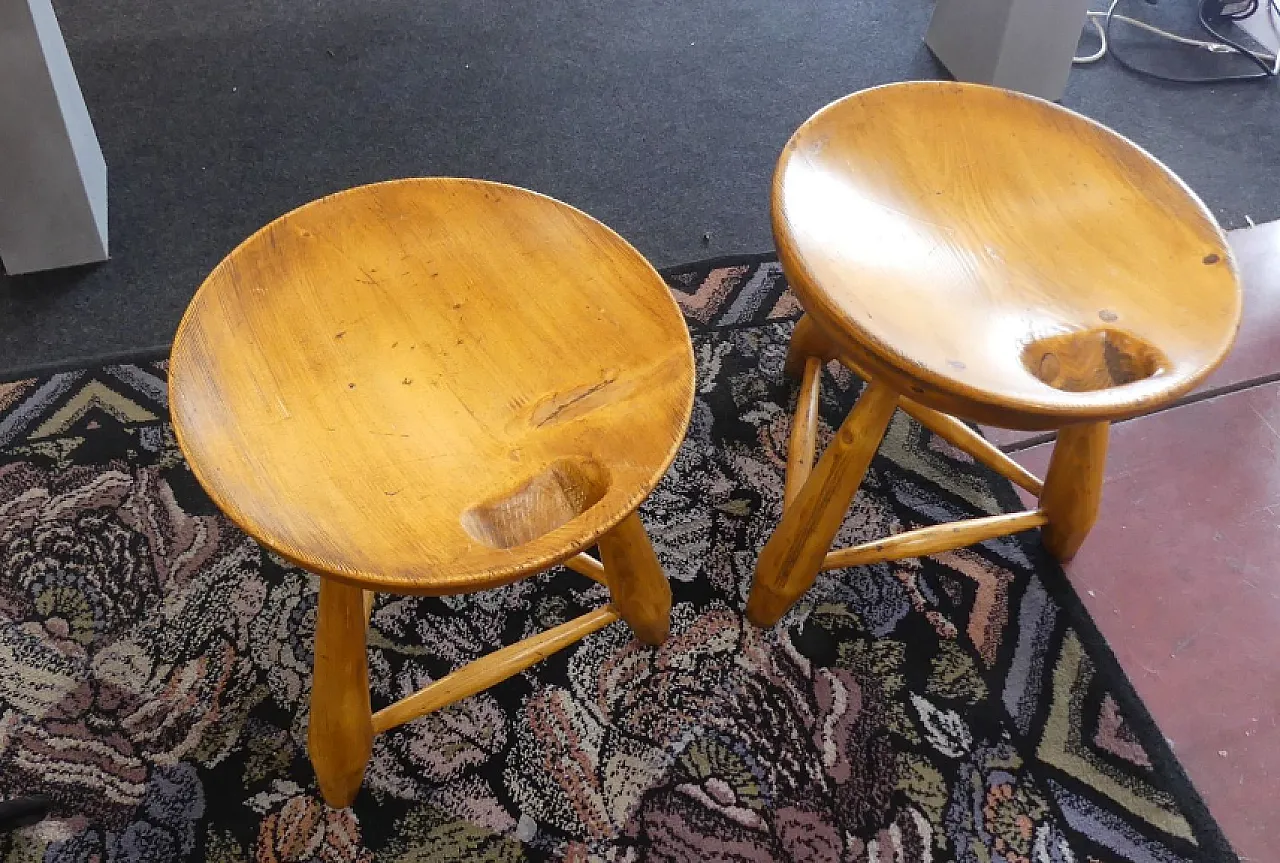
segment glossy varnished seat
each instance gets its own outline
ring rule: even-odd
[[[779,252],[792,286],[809,314],[843,348],[858,355],[922,404],[1008,427],[1045,430],[1067,422],[1117,419],[1146,411],[1188,391],[1222,360],[1232,343],[1240,315],[1240,293],[1226,240],[1205,206],[1165,167],[1120,135],[1053,104],[995,88],[948,82],[915,82],[872,89],[834,103],[813,116],[788,143],[775,173],[773,217]]]
[[[1054,104],[993,88],[952,82],[910,82],[860,92],[821,109],[797,131],[782,153],[773,182],[773,227],[784,270],[806,313],[794,334],[788,368],[803,380],[788,476],[788,510],[761,558],[750,607],[753,620],[771,624],[812,582],[818,570],[938,551],[1033,526],[1044,526],[1046,543],[1062,559],[1075,552],[1096,515],[1108,422],[1159,408],[1191,389],[1220,363],[1233,342],[1242,307],[1237,275],[1225,237],[1206,208],[1174,173],[1116,133]],[[1039,495],[1042,503],[1035,511],[934,528],[828,554],[828,545],[896,407]],[[838,358],[870,382],[867,390],[811,477],[815,409],[821,363]],[[1060,429],[1058,450],[1044,487],[954,418],[1028,430]]]
[[[311,729],[311,752],[325,797],[335,806],[349,803],[360,783],[372,735],[485,687],[620,616],[651,644],[667,637],[671,594],[635,511],[671,463],[685,431],[692,405],[693,357],[684,322],[662,279],[634,249],[609,229],[574,208],[525,190],[472,180],[420,179],[360,187],[310,203],[269,224],[229,255],[202,284],[176,334],[170,370],[171,405],[178,438],[193,470],[216,504],[257,541],[322,577]],[[364,627],[373,593],[458,594],[498,586],[562,562],[608,585],[614,604],[472,664],[376,715],[369,712]],[[598,542],[603,562],[579,553]]]

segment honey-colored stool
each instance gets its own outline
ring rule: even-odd
[[[1150,155],[1110,130],[1054,104],[993,88],[949,82],[912,82],[870,89],[830,104],[809,119],[788,142],[774,176],[771,218],[783,268],[806,313],[793,334],[786,370],[802,380],[789,451],[783,517],[759,559],[746,613],[755,624],[770,627],[812,584],[820,571],[930,554],[1041,526],[1044,545],[1061,561],[1076,553],[1097,516],[1110,422],[1163,407],[1191,389],[1219,364],[1233,343],[1241,312],[1241,293],[1229,246],[1208,210],[1177,177]],[[944,439],[1039,497],[1036,510],[926,527],[834,552],[829,548],[891,418],[898,407]],[[866,389],[817,463],[813,466],[821,365],[835,358],[868,382]],[[1058,439],[1044,485],[955,417],[1022,430],[1058,430]]]
[[[305,205],[261,229],[229,255],[202,284],[178,329],[170,366],[171,409],[179,443],[199,481],[222,510],[259,543],[321,577],[309,731],[309,751],[325,800],[335,808],[350,805],[361,783],[375,735],[491,686],[621,617],[645,643],[658,644],[668,636],[672,594],[636,510],[670,465],[689,423],[693,393],[693,354],[684,321],[664,282],[640,254],[607,227],[567,205],[522,189],[473,180],[417,179],[359,187]],[[561,563],[607,586],[613,603],[464,666],[391,706],[371,713],[365,633],[375,593],[450,595],[498,587]],[[602,562],[581,553],[598,542]]]

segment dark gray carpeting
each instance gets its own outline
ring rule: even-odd
[[[0,370],[13,370],[166,343],[200,278],[242,237],[297,204],[350,185],[406,175],[470,175],[520,184],[565,199],[611,224],[657,264],[770,247],[767,182],[777,153],[793,129],[824,102],[871,84],[943,74],[921,43],[931,6],[928,0],[810,0],[798,4],[769,0],[631,0],[555,0],[526,4],[480,0],[239,0],[210,4],[155,0],[61,0],[56,4],[110,170],[112,262],[75,271],[0,280]],[[1280,217],[1280,84],[1201,88],[1161,85],[1133,76],[1109,62],[1075,71],[1066,103],[1122,131],[1166,161],[1203,195],[1227,226]]]

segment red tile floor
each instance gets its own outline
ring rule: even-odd
[[[1280,221],[1233,233],[1231,240],[1245,280],[1244,320],[1235,350],[1220,370],[1182,405],[1113,426],[1100,518],[1083,549],[1065,569],[1191,778],[1242,860],[1273,861],[1280,837]],[[1020,462],[1043,476],[1051,447],[1012,432],[996,437]]]

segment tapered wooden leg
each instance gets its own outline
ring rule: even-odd
[[[898,403],[898,394],[886,385],[872,380],[847,417],[805,484],[787,510],[759,558],[746,612],[752,622],[761,627],[772,626],[813,583],[850,504],[881,441]]]
[[[672,595],[669,583],[661,568],[648,536],[637,514],[633,513],[599,539],[598,543],[607,582],[613,602],[622,617],[641,641],[653,645],[661,644],[669,636]]]
[[[807,359],[813,357],[820,359],[823,363],[838,357],[838,352],[834,345],[808,315],[804,315],[796,324],[789,343],[788,354],[784,369],[785,373],[794,378],[799,378],[803,375]]]
[[[1069,560],[1076,553],[1096,520],[1101,497],[1110,424],[1100,423],[1064,427],[1059,432],[1040,499],[1040,507],[1049,520],[1042,530],[1043,542],[1047,550],[1060,561]]]
[[[371,752],[373,735],[365,637],[366,623],[363,590],[322,577],[319,596],[308,741],[309,754],[325,801],[330,807],[343,808],[352,804],[360,787]]]

